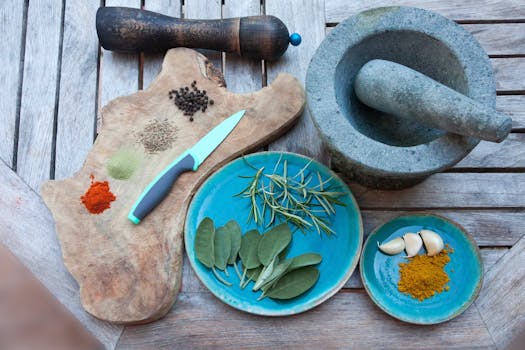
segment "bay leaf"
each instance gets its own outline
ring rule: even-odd
[[[258,246],[262,236],[261,236],[257,230],[251,230],[242,236],[241,241],[241,246],[239,252],[242,262],[246,269],[252,269],[258,267],[260,263],[258,256]]]
[[[214,241],[214,264],[217,268],[221,270],[225,270],[230,256],[231,246],[231,239],[230,230],[224,226],[218,228],[215,232]]]
[[[287,273],[279,279],[279,280],[271,289],[266,292],[266,296],[275,299],[290,299],[299,296],[311,288],[317,281],[319,277],[319,270],[311,265],[306,267],[300,268]]]
[[[197,229],[194,244],[194,248],[197,259],[204,265],[209,268],[213,267],[215,263],[214,242],[215,230],[213,221],[210,218],[206,217],[200,223]]]
[[[228,259],[228,264],[235,264],[241,245],[242,234],[241,229],[238,223],[233,220],[231,220],[225,224],[224,228],[230,232],[231,244],[230,255]]]
[[[258,250],[258,255],[260,263],[266,266],[280,253],[287,248],[292,238],[292,234],[287,224],[285,222],[274,227],[265,233],[262,237],[259,243]]]

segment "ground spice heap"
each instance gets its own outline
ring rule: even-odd
[[[144,129],[138,135],[138,141],[142,143],[147,153],[153,154],[164,151],[171,148],[176,138],[177,128],[166,119],[161,121],[154,119],[147,123]]]
[[[438,293],[449,290],[447,284],[449,281],[449,277],[444,268],[450,261],[449,253],[452,254],[453,250],[448,246],[435,256],[422,255],[418,255],[412,258],[407,262],[399,264],[400,268],[400,279],[398,283],[398,290],[403,293],[408,294],[420,301],[431,297]]]
[[[93,214],[99,214],[111,207],[110,203],[116,200],[116,196],[110,192],[108,181],[100,182],[101,181],[94,182],[94,176],[90,174],[91,183],[90,187],[83,196],[80,197],[81,201],[85,206],[88,211]]]
[[[193,115],[200,110],[200,111],[205,112],[209,105],[214,105],[214,100],[208,98],[206,90],[201,90],[197,88],[197,83],[195,80],[191,83],[191,87],[185,86],[186,87],[181,87],[177,90],[169,90],[169,98],[174,100],[174,104],[181,110],[183,111],[185,116],[190,116],[189,120],[193,122]]]

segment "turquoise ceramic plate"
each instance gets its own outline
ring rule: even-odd
[[[388,314],[403,321],[418,324],[434,324],[450,320],[465,311],[477,296],[482,285],[483,267],[478,247],[469,234],[464,231],[460,226],[445,218],[428,214],[420,213],[398,217],[379,227],[370,234],[364,246],[360,264],[361,276],[366,290],[375,303]],[[407,261],[404,257],[405,252],[394,256],[385,255],[377,248],[377,242],[381,243],[402,235],[407,232],[417,232],[424,228],[435,231],[443,238],[444,242],[452,247],[454,251],[450,256],[451,261],[444,267],[450,278],[449,290],[436,295],[421,302],[409,296],[398,291],[397,286],[399,279],[399,263]],[[419,254],[425,254],[424,247]]]
[[[295,174],[311,160],[299,155],[288,153],[264,152],[250,155],[231,162],[209,178],[200,188],[190,204],[185,226],[185,245],[189,260],[198,277],[209,290],[222,301],[235,308],[254,314],[273,316],[289,315],[303,312],[320,304],[338,291],[350,277],[358,262],[363,237],[361,216],[355,200],[346,185],[332,172],[322,164],[312,161],[308,168],[312,171],[321,173],[323,180],[333,176],[333,180],[346,194],[341,199],[347,206],[336,206],[336,213],[330,227],[336,232],[335,236],[328,237],[324,233],[320,235],[313,230],[304,234],[299,231],[294,232],[292,242],[287,256],[292,257],[307,252],[316,252],[322,255],[323,259],[319,266],[320,276],[313,288],[296,298],[288,300],[274,300],[267,298],[257,301],[261,292],[252,292],[253,281],[243,291],[238,287],[239,280],[232,266],[228,267],[229,277],[220,272],[224,278],[233,283],[232,287],[225,286],[214,277],[213,273],[197,260],[194,251],[194,240],[197,226],[203,218],[210,217],[217,227],[234,218],[241,226],[243,234],[251,229],[257,228],[253,222],[247,222],[250,205],[248,199],[233,196],[242,191],[248,184],[249,180],[238,177],[252,175],[256,172],[246,162],[257,168],[265,167],[265,173],[271,173],[282,155],[281,164],[286,160],[289,174]],[[317,179],[311,184],[318,184]]]

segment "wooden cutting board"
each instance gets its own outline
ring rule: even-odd
[[[276,139],[290,128],[301,114],[305,103],[304,92],[299,82],[290,74],[280,74],[271,85],[252,94],[235,94],[225,89],[223,77],[204,56],[193,50],[179,48],[168,51],[164,60],[161,73],[147,90],[112,100],[102,111],[102,127],[94,145],[81,169],[69,179],[48,182],[42,185],[41,192],[45,202],[53,214],[65,264],[80,286],[81,302],[86,311],[100,319],[126,324],[147,323],[165,315],[174,302],[181,285],[183,244],[182,233],[187,208],[194,192],[210,174],[235,157],[256,149]],[[227,117],[243,108],[247,113],[228,137],[196,171],[181,175],[171,192],[159,206],[138,225],[134,225],[126,217],[133,204],[150,181],[182,152],[193,145],[209,131]],[[195,80],[199,89],[205,89],[215,103],[204,112],[196,112],[193,123],[179,110],[168,96],[170,90],[189,85]],[[171,149],[153,154],[148,153],[138,137],[146,126],[154,120],[167,121],[176,128],[176,137]],[[116,197],[110,208],[99,214],[90,214],[79,199],[89,188],[91,175],[98,181],[108,181],[111,191]],[[110,177],[106,168],[108,160],[121,149],[132,150],[142,160],[135,173],[128,180],[117,180]]]

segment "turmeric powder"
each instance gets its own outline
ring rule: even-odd
[[[400,279],[398,283],[398,290],[403,293],[408,294],[420,301],[431,297],[438,293],[449,290],[449,286],[445,285],[449,282],[449,276],[444,270],[445,265],[450,262],[450,258],[448,254],[454,251],[448,246],[438,254],[434,256],[422,255],[418,255],[412,258],[407,262],[399,264],[400,268]]]

